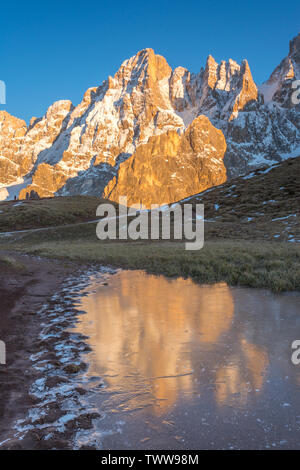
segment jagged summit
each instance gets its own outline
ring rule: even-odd
[[[148,48],[140,51],[129,59],[124,61],[112,80],[110,84],[124,87],[128,86],[128,90],[130,93],[130,86],[143,85],[149,85],[151,80],[154,83],[170,76],[172,72],[171,68],[164,57],[155,53],[153,49]]]
[[[285,57],[272,73],[270,77],[260,88],[260,90],[264,97],[265,102],[268,103],[276,102],[286,107],[291,107],[291,94],[292,90],[290,81],[300,79],[300,32],[294,39],[290,41],[289,53],[287,57]]]
[[[299,106],[292,107],[290,102],[291,82],[299,76],[299,35],[291,41],[289,54],[275,70],[268,81],[260,88],[255,85],[247,59],[240,64],[231,59],[218,63],[210,54],[200,73],[192,73],[183,67],[171,68],[164,57],[155,53],[151,48],[144,49],[122,63],[118,71],[98,86],[90,88],[86,91],[81,102],[75,108],[69,100],[59,101],[50,106],[43,118],[32,118],[28,127],[24,122],[4,112],[0,113],[0,184],[5,194],[16,194],[17,188],[21,189],[20,198],[33,190],[41,196],[52,196],[56,194],[106,194],[106,188],[118,174],[124,162],[134,155],[134,161],[141,161],[139,147],[150,144],[161,151],[156,157],[168,161],[169,148],[181,148],[177,136],[184,142],[187,129],[199,116],[206,116],[213,127],[208,127],[213,142],[218,128],[225,136],[227,147],[224,159],[228,177],[242,174],[252,168],[277,161],[290,155],[300,144]],[[216,156],[211,145],[209,152],[204,152],[204,135],[198,128],[206,125],[201,119],[195,128],[203,140],[187,152],[183,151],[184,158],[176,157],[176,171],[171,171],[171,165],[160,165],[158,160],[157,168],[165,168],[163,177],[157,173],[155,186],[163,183],[173,189],[168,192],[171,201],[174,194],[180,199],[178,188],[187,186],[182,175],[194,182],[189,186],[195,190],[217,184],[217,180],[210,169],[214,168]],[[155,161],[150,163],[147,152],[148,170],[153,178]],[[220,173],[224,175],[223,160],[220,156],[222,152],[217,157]],[[193,161],[191,173],[184,171],[187,162]],[[205,169],[202,157],[205,153]],[[127,184],[123,177],[123,188]]]
[[[169,67],[166,60],[162,55],[158,54],[151,48],[144,48],[138,52],[130,58],[125,60],[121,65],[120,69],[118,70],[121,70],[126,67],[130,67],[134,68],[135,66],[139,66],[147,64],[154,64],[159,65],[160,63],[163,64],[167,65]]]
[[[295,37],[290,41],[289,56],[299,63],[300,63],[300,31],[296,37]]]

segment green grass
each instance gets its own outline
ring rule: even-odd
[[[205,207],[205,218],[212,221],[207,227],[206,233],[209,238],[237,238],[249,240],[274,240],[287,241],[292,239],[300,241],[300,200],[299,189],[300,157],[287,160],[265,173],[263,169],[257,169],[252,177],[246,179],[239,177],[216,187],[212,190],[193,197],[189,202],[196,203],[203,203]]]
[[[99,198],[82,196],[47,199],[25,202],[17,207],[10,202],[0,204],[0,232],[48,227],[53,228],[0,237],[0,249],[39,255],[47,257],[86,263],[97,263],[136,269],[144,269],[150,272],[173,276],[189,277],[201,283],[211,283],[224,281],[231,285],[236,285],[267,288],[275,292],[300,290],[300,251],[299,244],[285,242],[291,236],[299,238],[299,229],[298,216],[273,222],[275,216],[285,216],[288,212],[285,204],[291,205],[290,214],[298,214],[297,210],[299,198],[293,195],[293,202],[280,191],[281,205],[284,209],[274,209],[274,204],[264,204],[252,201],[255,194],[263,184],[263,179],[258,185],[255,181],[245,187],[242,199],[245,206],[240,207],[237,215],[234,211],[241,199],[224,197],[225,186],[208,193],[204,198],[206,216],[215,220],[205,224],[205,247],[199,251],[185,251],[183,243],[150,241],[126,242],[114,241],[104,242],[96,239],[96,223],[77,225],[83,222],[94,220],[97,206],[103,201]],[[249,213],[252,202],[256,211],[265,211],[260,220],[259,216],[250,223],[242,221]],[[215,201],[225,201],[224,205],[216,212],[214,207]],[[286,177],[288,181],[294,173],[287,164]],[[268,177],[272,178],[273,186],[277,180],[271,171]],[[285,181],[286,186],[291,193],[292,182]],[[280,233],[280,238],[274,239],[275,233]],[[274,195],[263,196],[262,201]],[[287,220],[289,225],[289,233],[287,233]],[[245,204],[246,198],[252,199]],[[241,192],[244,187],[241,181]]]
[[[269,242],[260,242],[237,240],[207,241],[201,251],[185,251],[183,243],[173,242],[123,242],[117,241],[113,242],[96,240],[94,224],[72,228],[55,229],[45,232],[38,232],[26,235],[10,244],[10,249],[46,257],[88,263],[97,263],[127,268],[143,269],[149,272],[163,274],[167,276],[178,276],[189,277],[201,283],[211,283],[224,281],[231,285],[236,285],[270,289],[274,292],[300,290],[300,251],[299,246],[291,243]]]
[[[85,196],[77,196],[73,197],[60,197],[28,201],[24,201],[18,206],[15,201],[5,202],[0,202],[0,232],[13,231],[72,224],[93,220],[96,218],[96,209],[103,200],[97,197]]]

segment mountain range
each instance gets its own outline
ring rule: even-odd
[[[290,42],[288,54],[262,86],[256,86],[247,59],[240,64],[231,59],[217,63],[212,56],[208,57],[204,68],[195,74],[182,67],[171,69],[166,60],[151,49],[144,49],[122,64],[117,73],[103,82],[100,86],[88,89],[77,107],[67,100],[55,102],[41,118],[33,117],[28,124],[4,111],[0,111],[0,199],[25,198],[33,194],[42,197],[79,194],[103,196],[118,201],[119,196],[127,196],[129,204],[136,204],[148,207],[154,203],[162,204],[177,201],[215,186],[260,167],[264,167],[300,154],[300,105],[292,102],[293,82],[300,79],[300,34]]]

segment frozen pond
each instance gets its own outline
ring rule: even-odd
[[[148,275],[139,271],[120,271],[108,276],[105,283],[100,279],[93,280],[78,304],[85,312],[74,331],[89,336],[87,340],[93,351],[83,358],[89,365],[87,383],[101,377],[105,386],[86,399],[102,414],[96,425],[104,449],[132,449],[281,448],[300,448],[300,366],[291,364],[292,342],[300,337],[300,294],[275,295],[267,291],[243,288],[231,288],[223,283],[210,286],[200,286],[190,280],[166,278],[162,276]],[[86,443],[90,440],[87,432]]]

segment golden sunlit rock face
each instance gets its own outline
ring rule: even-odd
[[[59,188],[65,183],[67,179],[67,175],[61,169],[59,164],[52,166],[46,163],[41,163],[34,174],[32,180],[32,184],[21,190],[19,196],[20,199],[26,199],[26,194],[30,194],[31,191],[35,191],[40,197],[52,197],[55,191]]]
[[[51,106],[44,117],[40,119],[36,118],[31,119],[28,129],[25,122],[14,117],[3,111],[0,112],[0,185],[9,184],[26,175],[33,167],[38,157],[42,160],[44,151],[50,148],[61,132],[65,129],[67,124],[66,120],[69,113],[73,107],[71,101],[60,101]],[[45,190],[48,190],[48,178],[45,182]]]
[[[18,161],[18,149],[26,133],[27,127],[25,121],[16,118],[12,116],[5,111],[0,111],[0,183],[4,183],[9,184],[16,180],[20,175]]]
[[[241,75],[242,75],[241,79],[242,83],[240,87],[240,91],[234,100],[232,108],[232,113],[229,119],[230,121],[238,116],[239,111],[243,110],[245,106],[249,103],[257,101],[258,95],[258,90],[256,84],[255,84],[247,61],[244,59],[242,66],[242,71]]]
[[[199,115],[190,125],[181,137],[176,131],[169,131],[164,134],[150,138],[147,144],[140,145],[134,155],[120,165],[120,169],[117,176],[108,184],[104,191],[104,196],[118,202],[120,196],[126,196],[128,205],[137,205],[150,208],[151,204],[160,204],[178,201],[192,194],[198,193],[226,181],[226,170],[222,160],[227,146],[222,132],[213,127],[208,118]]]
[[[299,36],[291,42],[289,54],[275,70],[268,81],[258,89],[252,77],[249,65],[246,59],[240,64],[231,59],[217,63],[212,56],[208,57],[205,67],[195,74],[182,67],[171,68],[164,57],[156,54],[149,48],[141,51],[123,63],[115,75],[107,79],[100,86],[87,89],[80,104],[75,108],[69,100],[54,102],[42,118],[33,117],[28,127],[23,120],[15,118],[4,111],[0,112],[0,189],[13,183],[20,184],[20,179],[26,177],[26,186],[19,196],[23,198],[32,191],[41,196],[87,194],[100,196],[112,193],[113,198],[119,193],[126,180],[136,186],[128,188],[135,203],[147,199],[146,203],[164,203],[191,195],[225,180],[225,170],[221,161],[225,152],[224,162],[228,177],[242,174],[254,166],[272,163],[273,156],[287,155],[300,142],[299,107],[291,107],[291,81],[300,79]],[[191,128],[198,135],[199,141],[192,145]],[[227,145],[226,150],[221,139],[221,130],[225,137]],[[276,113],[266,104],[271,101],[276,107]],[[207,130],[209,139],[204,139]],[[128,192],[122,189],[123,197]],[[141,176],[142,168],[146,175]],[[218,145],[214,148],[215,139]]]

